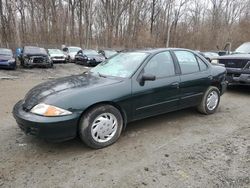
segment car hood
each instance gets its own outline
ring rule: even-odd
[[[44,57],[45,58],[49,56],[45,54],[38,54],[40,53],[34,54],[25,53],[24,56],[25,57],[30,57],[28,58],[33,57]]]
[[[64,54],[50,54],[50,57],[64,57]]]
[[[0,62],[7,61],[11,59],[13,58],[10,56],[6,56],[0,55]]]
[[[68,54],[71,56],[74,56],[78,53],[76,52],[69,52]]]
[[[228,55],[220,56],[216,58],[213,59],[250,59],[250,54],[231,54],[233,55]]]
[[[99,60],[105,60],[105,57],[101,55],[87,55],[88,58]]]
[[[94,76],[88,73],[84,73],[84,74],[65,77],[57,79],[37,85],[27,93],[24,99],[23,104],[24,109],[29,110],[31,110],[32,107],[46,99],[48,97],[59,93],[62,92],[69,91],[73,93],[75,88],[88,89],[95,87],[109,85],[120,82],[122,80],[111,79]]]

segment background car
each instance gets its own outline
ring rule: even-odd
[[[11,49],[4,48],[0,48],[0,68],[13,69],[13,70],[16,69],[16,61],[14,57],[13,53]]]
[[[105,58],[101,53],[100,55],[97,51],[89,49],[84,49],[86,50],[82,50],[78,51],[78,52],[75,57],[75,63],[80,64],[87,66],[95,66],[104,61],[105,59]]]
[[[51,61],[49,56],[46,50],[43,48],[31,46],[25,46],[22,50],[22,52],[19,58],[20,60],[21,65],[24,67],[30,67],[28,68],[35,67],[46,67],[50,68],[53,67],[53,62]]]
[[[230,84],[249,85],[250,85],[250,42],[246,42],[238,47],[232,54],[228,55],[220,56],[212,60],[212,63],[219,64],[224,64],[227,70],[227,80]]]
[[[59,62],[63,63],[66,63],[66,56],[63,52],[62,50],[58,49],[48,49],[48,53],[50,57],[54,64],[55,63],[61,63]]]
[[[71,46],[63,48],[63,51],[66,56],[68,62],[71,63],[75,62],[75,55],[76,55],[78,51],[82,50],[80,47]]]
[[[108,50],[103,49],[105,50],[98,50],[98,53],[102,54],[102,55],[107,59],[114,55],[118,53],[116,50],[106,49]]]
[[[79,135],[83,142],[90,147],[95,148],[102,148],[110,145],[117,141],[121,133],[125,128],[127,123],[141,119],[185,108],[193,107],[197,107],[198,111],[204,114],[211,114],[215,113],[220,101],[220,97],[224,92],[226,88],[225,78],[226,74],[225,67],[217,66],[213,66],[198,54],[186,49],[156,49],[154,50],[145,50],[126,52],[122,52],[108,59],[103,63],[82,74],[56,79],[39,85],[30,90],[26,95],[24,99],[18,102],[13,109],[13,114],[20,128],[27,133],[44,139],[60,141],[71,139]]]
[[[199,54],[200,54],[204,57],[210,62],[214,59],[215,59],[220,56],[219,55],[217,52],[199,52]]]

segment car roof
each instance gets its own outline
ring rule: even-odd
[[[182,50],[191,51],[193,50],[182,48],[153,48],[155,49],[151,48],[153,49],[147,48],[149,49],[127,49],[120,51],[123,52],[136,52],[149,53],[151,54],[160,52],[170,50]]]
[[[69,46],[65,48],[77,48],[81,49],[81,47],[75,46]]]
[[[81,51],[95,51],[97,50],[91,49],[84,49]]]
[[[24,46],[24,48],[33,48],[40,49],[44,49],[46,48],[35,46]]]
[[[7,48],[0,48],[0,50],[8,50],[13,51],[11,49]]]
[[[47,50],[58,50],[63,51],[61,49],[55,48],[50,48]]]

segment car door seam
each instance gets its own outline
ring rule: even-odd
[[[174,100],[169,100],[158,103],[153,104],[145,106],[140,107],[136,109],[136,111],[151,107],[163,104],[176,101],[180,100],[178,99],[172,99]]]

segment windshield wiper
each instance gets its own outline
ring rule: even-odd
[[[105,77],[108,77],[98,72],[99,77],[107,78]]]

